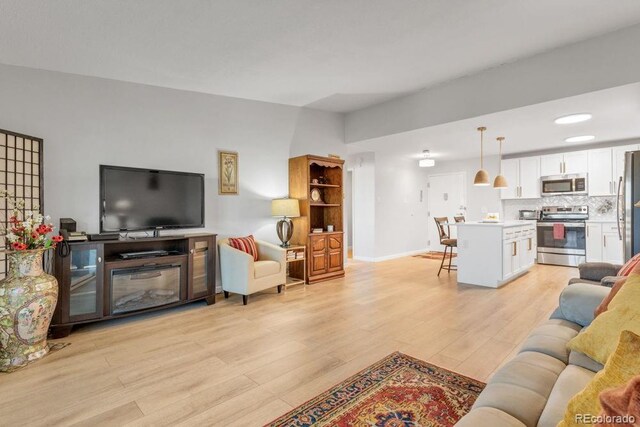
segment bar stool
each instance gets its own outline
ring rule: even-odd
[[[457,269],[451,265],[452,261],[453,248],[457,246],[457,239],[450,238],[450,227],[446,224],[449,222],[448,217],[435,217],[434,219],[438,228],[440,240],[440,243],[445,246],[443,256],[439,270],[437,274],[439,278],[442,268],[446,270],[450,273],[450,271]],[[447,249],[449,249],[449,261],[448,266],[444,266],[447,253]],[[444,230],[446,225],[446,231]]]

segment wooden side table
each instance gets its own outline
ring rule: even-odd
[[[293,245],[286,248],[286,260],[287,268],[286,287],[301,284],[306,284],[306,245]]]

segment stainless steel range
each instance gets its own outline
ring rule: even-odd
[[[538,245],[537,256],[538,263],[568,266],[576,266],[581,263],[585,262],[586,248],[586,231],[585,222],[588,218],[588,206],[550,206],[542,208],[541,216],[537,224],[537,241]]]

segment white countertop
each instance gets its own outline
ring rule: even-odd
[[[535,225],[537,221],[521,220],[507,220],[509,221],[497,222],[498,223],[492,222],[467,222],[455,224],[459,227],[479,226],[484,227],[496,227],[505,228],[530,225]]]
[[[587,223],[616,223],[616,219],[592,219],[584,221]]]

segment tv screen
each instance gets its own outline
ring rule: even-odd
[[[100,232],[110,232],[158,229],[204,227],[204,175],[200,174],[110,166],[100,165],[100,207],[101,213]]]

